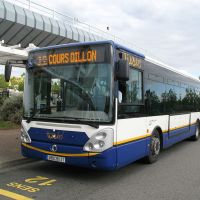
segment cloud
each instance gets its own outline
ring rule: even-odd
[[[21,76],[25,71],[25,69],[14,67],[12,68],[12,72],[11,76]],[[0,65],[0,74],[4,74],[4,66]]]
[[[134,44],[134,48],[145,54],[163,61],[167,64],[171,65],[178,69],[186,70],[196,76],[200,75],[199,65],[200,61],[199,50],[200,52],[200,40],[199,36],[200,28],[199,24],[200,20],[200,0],[166,0],[168,1],[160,0],[128,0],[124,1],[118,0],[81,0],[77,1],[71,0],[49,0],[47,5],[46,0],[34,0],[39,4],[50,7],[56,10],[76,17],[85,22],[99,27],[105,31],[108,25],[110,28],[110,33],[118,36]]]

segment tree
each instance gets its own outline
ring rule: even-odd
[[[53,83],[52,81],[52,90],[51,88],[52,92],[57,93],[59,93],[60,89],[60,84],[56,82]]]
[[[2,74],[0,74],[0,89],[7,89],[9,85],[10,84],[6,82],[4,78],[4,75]]]
[[[12,89],[16,89],[20,91],[23,91],[24,87],[24,77],[22,76],[20,77],[12,77],[10,80],[9,88]]]
[[[24,74],[23,74],[19,77],[11,77],[10,82],[8,83],[5,81],[4,76],[3,74],[0,74],[0,88],[1,90],[6,89],[16,89],[20,91],[23,91],[24,89]]]

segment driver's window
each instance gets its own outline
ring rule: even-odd
[[[143,102],[142,87],[142,72],[138,70],[131,68],[130,67],[129,76],[129,81],[120,81],[119,84],[119,90],[118,94],[119,106],[118,113],[120,117],[133,117],[140,113],[142,113],[142,106],[141,106]]]
[[[138,104],[142,103],[142,72],[132,68],[130,68],[130,70],[129,81],[120,82],[119,85],[119,91],[121,102],[121,103]]]
[[[51,111],[49,109],[51,102],[51,92],[50,94],[51,88],[51,77],[49,76],[44,75],[41,71],[38,71],[37,74],[35,72],[36,77],[34,86],[35,88],[35,98],[34,96],[35,102],[35,108],[38,109],[42,109],[42,113],[43,112],[47,113]]]

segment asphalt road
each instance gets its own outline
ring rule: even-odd
[[[51,200],[115,200],[189,200],[200,200],[200,141],[196,142],[184,141],[162,152],[162,153],[158,162],[151,165],[144,164],[140,162],[136,162],[128,166],[117,171],[111,172],[93,171],[86,169],[70,167],[51,162],[40,161],[19,166],[13,166],[9,168],[0,169],[0,200],[18,199],[22,200],[22,197],[17,195],[23,195],[24,200],[32,199]]]

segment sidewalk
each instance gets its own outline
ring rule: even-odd
[[[8,165],[10,163],[17,163],[17,161],[22,161],[20,160],[26,159],[21,155],[20,144],[20,129],[16,129],[2,130],[0,128],[0,167]]]

